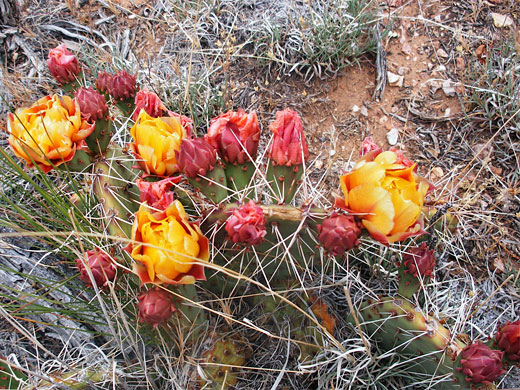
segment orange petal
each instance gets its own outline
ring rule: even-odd
[[[366,213],[367,215],[361,216],[364,224],[367,220],[369,225],[365,225],[369,231],[377,231],[386,235],[393,229],[394,224],[393,219],[395,214],[390,193],[385,190],[376,184],[370,183],[357,186],[348,193],[348,208],[357,213]]]
[[[368,162],[363,164],[358,168],[353,171],[342,176],[345,187],[350,190],[362,184],[371,183],[381,183],[385,177],[385,169],[379,164],[372,162]]]

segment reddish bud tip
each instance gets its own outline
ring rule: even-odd
[[[91,121],[95,121],[100,120],[104,118],[108,111],[108,107],[105,100],[104,96],[103,96],[92,88],[86,88],[82,87],[75,91],[75,98],[79,105],[81,114],[86,120]]]
[[[180,171],[190,178],[196,178],[199,174],[205,176],[207,172],[211,171],[216,164],[216,149],[204,139],[200,138],[186,138],[181,142],[180,150],[175,152],[178,166]]]
[[[421,277],[432,277],[435,266],[435,256],[434,251],[429,249],[427,243],[423,242],[420,246],[409,249],[408,253],[404,254],[403,259],[403,263],[406,269],[406,272],[417,277],[421,274]]]
[[[210,127],[205,137],[208,142],[216,148],[221,158],[228,163],[237,164],[243,164],[250,161],[250,157],[255,160],[257,152],[260,135],[260,129],[256,113],[252,112],[248,114],[240,108],[237,112],[230,111],[211,120]]]
[[[118,71],[115,75],[111,76],[107,85],[109,94],[117,101],[126,100],[133,98],[135,94],[136,88],[136,78],[125,71]]]
[[[65,84],[74,81],[80,73],[79,65],[76,56],[69,52],[65,44],[60,44],[57,48],[50,50],[47,62],[50,73],[57,82],[61,84]]]
[[[108,93],[108,90],[111,78],[113,77],[113,74],[110,74],[106,72],[100,72],[98,75],[96,82],[96,89],[102,93]]]
[[[262,209],[255,204],[251,199],[248,203],[243,205],[233,211],[227,220],[225,228],[230,238],[236,243],[240,243],[254,245],[258,244],[264,241],[264,236],[266,235],[265,220]]]
[[[519,320],[512,323],[508,322],[498,330],[495,339],[494,345],[498,346],[501,350],[505,352],[507,358],[512,361],[516,362],[520,362],[520,320]]]
[[[109,281],[113,281],[115,279],[117,272],[117,266],[109,255],[98,249],[85,252],[87,256],[86,261],[81,259],[76,259],[76,264],[80,273],[79,278],[88,286],[92,287],[92,281],[86,267],[89,267],[93,277],[93,280],[98,288],[106,287]]]
[[[456,369],[467,377],[464,379],[468,382],[475,384],[490,384],[501,375],[505,372],[502,365],[502,358],[505,352],[490,349],[487,345],[477,342],[467,346],[462,350],[460,364],[462,366]]]
[[[362,141],[360,149],[360,156],[364,156],[372,152],[374,152],[378,154],[382,151],[382,148],[376,144],[372,138],[372,137],[368,136]]]
[[[166,209],[175,199],[174,193],[171,189],[172,185],[180,182],[181,178],[179,175],[175,177],[170,177],[154,182],[148,182],[141,179],[137,179],[137,185],[140,191],[140,202],[146,202],[150,208],[162,211]]]
[[[135,96],[135,110],[132,118],[135,122],[139,116],[140,111],[143,109],[147,112],[148,115],[155,118],[163,116],[166,111],[166,108],[158,96],[154,93],[150,91],[146,88],[142,88]]]
[[[275,121],[270,125],[270,129],[273,133],[273,140],[268,152],[268,157],[274,161],[278,165],[286,166],[301,165],[303,161],[307,159],[309,155],[308,149],[305,140],[301,119],[298,113],[289,109],[277,112]]]
[[[319,234],[318,238],[322,246],[332,255],[337,256],[344,254],[347,251],[359,245],[358,239],[361,234],[361,228],[355,220],[353,216],[349,215],[341,215],[334,213],[332,216],[325,218],[322,224],[318,226]]]
[[[157,287],[149,290],[139,295],[138,311],[139,322],[144,322],[151,325],[155,328],[170,319],[172,313],[176,310],[170,294],[166,291]]]

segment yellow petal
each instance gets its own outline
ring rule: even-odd
[[[392,200],[394,207],[395,213],[394,222],[394,226],[390,234],[405,232],[416,222],[421,212],[421,208],[416,204],[410,200],[404,199],[398,191],[392,191]]]

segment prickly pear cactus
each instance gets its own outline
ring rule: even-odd
[[[58,167],[79,183],[80,191],[98,200],[92,211],[85,203],[73,203],[93,230],[87,234],[74,236],[79,243],[59,242],[59,246],[71,246],[75,252],[91,254],[94,248],[104,248],[113,272],[98,275],[101,286],[107,285],[117,302],[105,306],[117,308],[109,321],[121,319],[124,334],[134,325],[153,348],[153,352],[168,350],[167,361],[190,362],[188,380],[207,389],[231,389],[252,376],[248,360],[260,362],[252,344],[268,347],[273,340],[287,342],[287,356],[283,367],[265,366],[266,372],[281,372],[271,386],[279,385],[286,373],[316,373],[333,363],[338,377],[350,370],[341,366],[356,361],[346,344],[357,340],[348,329],[365,332],[363,347],[356,347],[355,353],[377,344],[367,352],[382,351],[383,357],[395,354],[408,358],[408,368],[443,388],[485,384],[502,374],[501,352],[490,352],[479,346],[470,348],[441,323],[410,303],[435,275],[434,239],[416,246],[426,229],[455,229],[456,220],[446,213],[444,225],[438,223],[443,213],[429,213],[429,227],[425,226],[422,214],[425,198],[434,186],[417,173],[417,164],[405,158],[400,149],[383,150],[368,138],[363,141],[358,164],[339,178],[342,195],[329,196],[312,187],[305,134],[299,114],[291,109],[279,110],[269,128],[271,136],[265,147],[265,156],[258,156],[262,127],[255,112],[229,111],[211,119],[205,136],[197,138],[192,119],[169,110],[156,94],[138,85],[135,76],[123,71],[112,74],[100,72],[94,88],[82,87],[73,98],[54,95],[39,100],[34,107],[19,110],[9,116],[10,141],[14,154],[43,175]],[[378,260],[394,258],[394,252],[401,252],[397,296],[366,301],[367,284],[361,283],[354,304],[348,296],[349,308],[356,308],[347,319],[345,297],[337,295],[349,280],[383,269],[389,279],[395,278],[395,263],[386,269]],[[78,89],[72,82],[79,73],[77,60],[62,48],[57,52],[68,55],[68,69],[59,69],[59,62],[52,64],[55,75],[67,75],[67,89]],[[54,149],[54,141],[28,148],[36,138],[47,141],[48,128],[57,133],[67,127],[66,148]],[[510,338],[516,335],[516,326],[503,334],[498,342],[516,360],[517,353]],[[311,382],[310,388],[328,388],[334,385],[331,380]],[[71,387],[84,385],[64,375],[62,383]],[[492,373],[478,363],[480,358],[493,363]],[[56,109],[61,113],[58,121],[54,121]]]
[[[239,340],[231,336],[218,339],[217,336],[213,336],[214,341],[211,345],[208,350],[203,353],[199,363],[200,371],[199,379],[200,385],[204,388],[218,390],[223,389],[225,390],[234,388],[238,381],[239,375],[239,371],[246,361],[246,357],[248,350],[245,344],[244,340]]]

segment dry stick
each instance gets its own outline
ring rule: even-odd
[[[370,351],[370,345],[369,343],[364,336],[363,332],[354,307],[351,298],[349,291],[349,290],[346,285],[345,287],[344,285],[344,291],[347,302],[353,318],[354,318],[355,324],[362,341],[365,347],[367,353],[371,360],[374,362],[375,360],[372,355]],[[351,360],[353,360],[353,357],[351,357]]]
[[[475,314],[486,304],[487,304],[492,297],[508,282],[515,276],[512,274],[501,283],[479,306],[471,313],[467,316],[464,322],[465,322]]]

